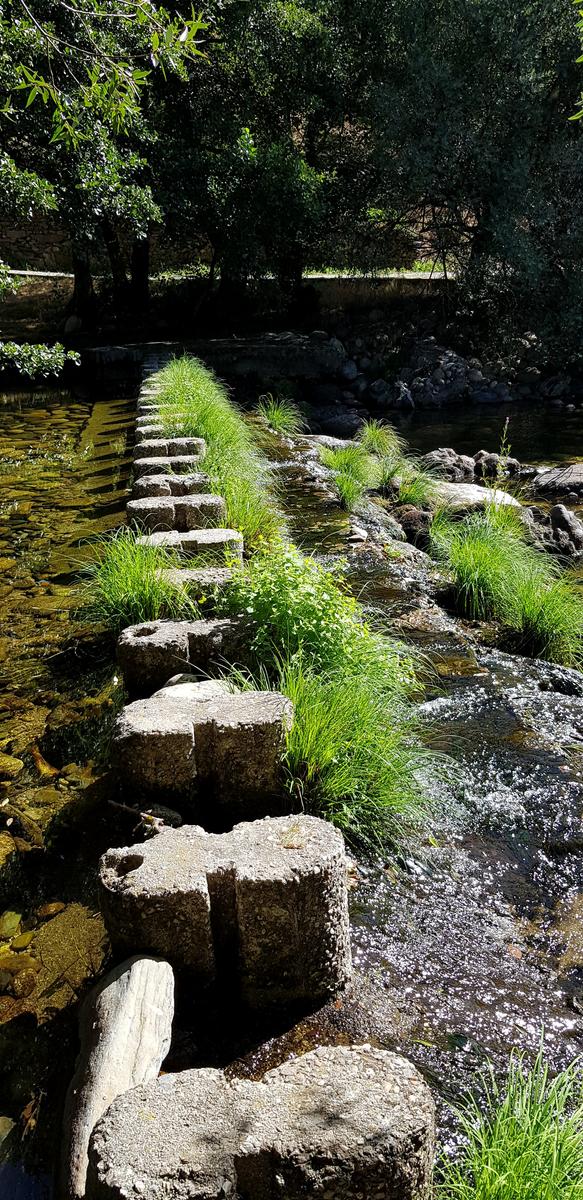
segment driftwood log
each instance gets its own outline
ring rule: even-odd
[[[81,1200],[85,1193],[89,1140],[95,1125],[116,1098],[138,1084],[155,1080],[169,1049],[174,1005],[174,978],[171,966],[164,960],[136,955],[115,968],[87,997],[80,1014],[80,1051],[65,1103],[59,1195],[62,1200]]]

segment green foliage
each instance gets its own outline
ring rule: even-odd
[[[540,1050],[532,1070],[528,1069],[523,1055],[513,1053],[510,1063],[507,1078],[500,1088],[492,1071],[484,1077],[485,1106],[470,1098],[459,1114],[466,1141],[456,1162],[445,1162],[442,1167],[442,1179],[437,1188],[437,1200],[583,1200],[583,1102],[581,1065],[578,1059],[552,1079]]]
[[[406,830],[427,816],[428,804],[421,777],[430,770],[430,757],[420,743],[411,712],[399,696],[403,683],[398,658],[394,656],[394,674],[380,678],[377,669],[343,669],[322,676],[304,667],[301,657],[283,668],[278,686],[294,705],[294,722],[287,737],[286,760],[291,792],[304,809],[326,818],[340,828],[351,843],[374,853],[402,838]]]
[[[355,508],[367,489],[375,485],[378,478],[378,467],[374,458],[361,443],[354,442],[342,448],[334,449],[323,447],[320,451],[320,457],[323,464],[333,472],[334,480],[342,507],[350,511]]]
[[[19,344],[11,342],[0,342],[0,369],[13,368],[30,379],[45,378],[52,375],[59,375],[67,361],[78,366],[81,358],[76,352],[68,351],[59,343],[49,346],[45,344]]]
[[[273,484],[266,461],[255,445],[251,428],[229,398],[225,388],[208,368],[195,359],[185,357],[173,361],[155,377],[160,389],[157,399],[162,425],[168,435],[203,437],[206,443],[204,469],[211,479],[214,490],[225,498],[228,524],[242,533],[248,550],[280,534],[283,529],[283,519],[276,505]]]
[[[431,473],[424,470],[416,464],[413,459],[402,457],[398,465],[398,497],[399,503],[421,507],[431,502],[435,495],[435,480]]]
[[[198,607],[185,589],[169,582],[162,572],[166,569],[180,565],[178,557],[162,547],[138,544],[138,534],[123,526],[112,535],[103,538],[97,545],[96,560],[88,568],[89,582],[87,592],[89,611],[93,618],[117,632],[130,625],[162,618],[195,619],[200,615]]]
[[[389,460],[398,458],[403,454],[405,446],[404,440],[392,426],[377,420],[370,419],[363,423],[357,435],[357,441],[369,454],[373,454],[382,460]]]
[[[414,686],[414,670],[411,658],[398,644],[377,636],[362,619],[359,604],[343,590],[339,568],[325,568],[312,557],[303,555],[292,545],[276,541],[270,546],[261,548],[244,568],[237,570],[221,601],[223,610],[229,614],[246,616],[256,623],[256,630],[250,646],[259,667],[269,668],[274,660],[291,660],[300,655],[305,670],[329,672],[340,668],[356,672],[365,666],[370,676],[374,663],[380,678],[400,679],[400,687],[404,689]]]
[[[298,407],[290,400],[285,397],[277,396],[268,393],[260,397],[257,406],[257,413],[263,422],[277,433],[288,436],[300,433],[304,426],[303,417]]]
[[[462,614],[477,620],[495,619],[503,626],[509,643],[515,651],[578,667],[583,663],[583,598],[577,588],[551,559],[524,541],[524,532],[516,509],[491,502],[483,513],[472,514],[461,521],[452,520],[444,511],[436,515],[431,530],[433,550],[452,572],[457,606]]]

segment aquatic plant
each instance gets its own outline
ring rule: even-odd
[[[576,1061],[552,1079],[541,1049],[531,1070],[527,1068],[524,1055],[517,1053],[512,1054],[506,1080],[498,1085],[492,1069],[483,1076],[484,1100],[469,1099],[458,1114],[466,1141],[457,1160],[441,1162],[441,1179],[436,1188],[437,1200],[583,1200],[583,1115],[581,1062]]]
[[[263,423],[278,434],[289,435],[299,434],[304,427],[304,420],[298,407],[288,398],[267,393],[259,398],[256,411]]]
[[[92,618],[117,632],[132,624],[154,620],[164,617],[178,619],[196,619],[200,614],[198,607],[186,589],[170,582],[164,574],[164,569],[177,566],[180,562],[176,554],[162,547],[142,545],[138,541],[138,534],[124,526],[111,535],[103,537],[96,543],[96,560],[88,566],[87,607]]]
[[[274,485],[267,462],[256,446],[251,428],[229,397],[225,387],[208,368],[196,359],[185,357],[174,360],[155,376],[155,381],[160,389],[156,399],[159,409],[159,417],[166,435],[203,437],[206,443],[204,469],[210,478],[214,490],[225,498],[228,525],[243,533],[247,549],[282,533],[285,523],[276,502]]]

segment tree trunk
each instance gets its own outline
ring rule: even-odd
[[[149,269],[150,247],[149,238],[146,236],[142,238],[135,238],[133,242],[131,261],[131,293],[133,305],[137,311],[144,311],[148,308],[149,300]]]
[[[95,297],[89,251],[77,247],[72,250],[74,281],[73,294],[67,308],[68,316],[77,317],[84,323],[90,321],[95,311]]]
[[[125,259],[117,233],[108,217],[104,217],[101,222],[101,228],[103,237],[110,263],[113,284],[114,300],[117,304],[127,301],[128,282]]]

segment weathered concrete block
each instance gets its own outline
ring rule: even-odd
[[[164,438],[164,428],[162,424],[153,422],[150,420],[142,423],[140,419],[136,420],[135,437],[136,445],[146,440]]]
[[[414,1066],[401,1056],[365,1045],[353,1047],[321,1047],[270,1072],[259,1082],[227,1077],[220,1071],[207,1069],[166,1076],[118,1098],[96,1128],[91,1142],[87,1200],[125,1200],[136,1195],[149,1200],[217,1200],[229,1196],[247,1200],[305,1200],[309,1196],[335,1200],[430,1200],[434,1143],[434,1106],[429,1089]]]
[[[151,532],[160,531],[168,532],[173,530],[184,532],[211,526],[219,526],[226,518],[226,506],[222,497],[209,493],[199,493],[195,495],[144,497],[129,501],[127,507],[128,517],[142,528]]]
[[[196,473],[175,475],[171,474],[149,474],[135,480],[132,489],[132,498],[137,499],[145,497],[162,496],[185,496],[211,492],[210,480],[208,476],[200,471]]]
[[[203,556],[206,564],[212,562],[224,562],[226,557],[242,559],[243,551],[243,537],[238,531],[221,528],[210,528],[181,533],[175,531],[151,533],[138,538],[139,544],[164,546],[191,557]]]
[[[173,568],[163,569],[161,574],[175,586],[185,588],[195,596],[201,592],[205,594],[214,590],[220,591],[228,586],[234,576],[232,568],[209,567],[207,568]]]
[[[351,970],[347,893],[347,864],[342,836],[332,825],[317,818],[302,815],[244,822],[225,834],[210,834],[193,825],[165,831],[144,844],[109,851],[100,862],[101,905],[112,943],[123,952],[130,948],[162,955],[193,974],[200,986],[208,987],[218,978],[229,981],[251,1008],[260,1009],[276,1004],[304,1004],[336,994],[349,981]]]
[[[139,479],[146,475],[173,474],[171,475],[182,473],[191,474],[196,472],[203,459],[203,454],[162,457],[152,456],[135,459],[133,466],[134,478]]]
[[[257,804],[262,815],[274,805],[281,812],[281,761],[286,731],[292,718],[292,705],[280,693],[257,691],[233,692],[221,681],[209,680],[202,682],[182,683],[161,689],[148,699],[134,701],[122,710],[114,726],[113,748],[120,779],[124,787],[144,795],[156,792],[177,798],[204,800],[211,813],[222,808],[247,816],[254,815]],[[175,625],[175,645],[177,657],[184,653],[184,632]]]
[[[227,618],[195,621],[180,621],[160,620],[128,627],[120,635],[117,645],[117,659],[128,693],[134,697],[144,697],[163,687],[174,674],[195,670],[207,675],[221,660],[235,662],[240,660],[247,637],[247,629],[241,622]]]
[[[136,1085],[155,1079],[170,1047],[174,1002],[174,975],[169,963],[157,959],[135,956],[110,972],[84,1001],[80,1015],[80,1050],[74,1075],[68,1090],[64,1112],[60,1196],[69,1200],[82,1200],[85,1194],[89,1139],[95,1125],[116,1098]]]
[[[135,445],[133,455],[135,460],[146,458],[170,458],[178,456],[184,456],[203,455],[205,450],[205,443],[203,439],[192,437],[180,437],[172,438],[162,437],[146,439]]]

